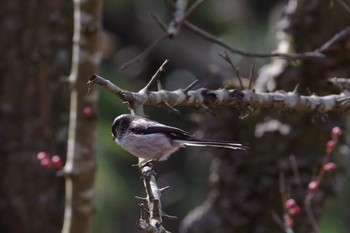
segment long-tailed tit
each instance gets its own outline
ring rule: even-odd
[[[180,148],[186,146],[206,146],[227,148],[237,150],[244,150],[248,148],[240,143],[229,141],[221,141],[201,139],[197,139],[191,134],[181,129],[165,125],[140,116],[136,116],[128,114],[124,114],[116,117],[112,125],[112,130],[113,140],[123,148],[135,156],[141,158],[148,160],[160,161],[165,159]]]

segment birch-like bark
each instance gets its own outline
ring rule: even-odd
[[[85,78],[97,71],[101,56],[100,46],[101,34],[101,14],[102,2],[99,0],[74,0],[74,19],[73,48],[71,74],[68,78],[71,89],[69,132],[68,138],[67,161],[64,168],[64,172],[66,180],[66,199],[64,221],[62,233],[86,233],[91,232],[91,223],[94,210],[94,183],[96,166],[95,157],[95,137],[96,119],[93,112],[96,112],[97,96],[97,92],[90,92],[88,96],[85,84]]]

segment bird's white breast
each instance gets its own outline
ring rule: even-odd
[[[126,134],[119,140],[117,142],[120,146],[129,152],[137,157],[140,157],[149,160],[165,160],[171,154],[180,148],[182,144],[169,140],[164,134],[158,133],[152,134],[145,134],[147,135],[139,134]]]

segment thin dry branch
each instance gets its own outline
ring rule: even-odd
[[[240,75],[239,68],[235,66],[232,60],[226,51],[225,50],[224,54],[219,53],[219,56],[223,58],[224,60],[228,62],[233,69],[239,82],[241,90],[242,89],[244,89],[243,83]]]
[[[147,164],[141,167],[141,172],[145,189],[147,195],[146,199],[148,208],[149,215],[146,219],[145,216],[144,211],[140,212],[142,213],[138,222],[137,223],[137,227],[147,232],[158,233],[163,233],[168,232],[162,225],[163,212],[161,210],[161,200],[160,202],[161,191],[158,187],[156,180],[156,176],[152,165]],[[145,161],[139,161],[139,164],[141,164]]]
[[[166,34],[160,36],[150,45],[141,53],[139,55],[128,62],[123,64],[120,68],[120,70],[125,70],[138,63],[142,62],[155,47],[169,36]]]
[[[333,44],[339,40],[350,34],[350,28],[348,27],[343,30],[335,35],[321,46],[313,51],[300,53],[287,53],[289,54],[277,52],[269,53],[260,53],[250,52],[235,48],[228,43],[221,39],[203,30],[187,21],[183,21],[183,26],[190,31],[196,34],[204,39],[220,46],[228,50],[233,53],[248,57],[266,58],[279,57],[284,59],[293,60],[301,59],[318,58],[325,58],[323,52]]]

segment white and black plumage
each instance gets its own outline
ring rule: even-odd
[[[148,119],[143,117],[127,114],[123,114],[114,119],[112,126],[112,130],[113,140],[123,148],[135,156],[143,159],[160,161],[165,159],[180,148],[186,146],[205,146],[227,148],[237,150],[245,150],[247,147],[237,142],[200,139],[196,139],[193,135],[181,129],[165,125]]]

